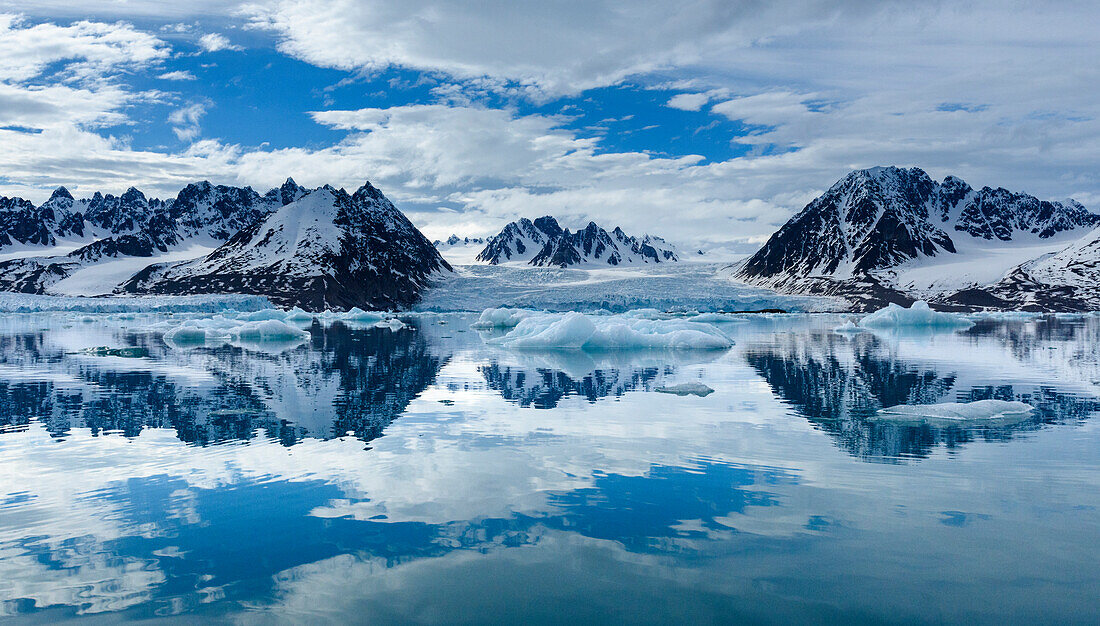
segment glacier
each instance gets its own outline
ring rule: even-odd
[[[186,312],[195,313],[204,312],[211,313],[225,311],[256,311],[272,308],[272,304],[266,297],[252,295],[140,296],[115,296],[99,297],[57,296],[0,292],[0,312],[11,313],[27,313],[53,311],[59,312],[110,313],[177,313]]]
[[[486,309],[503,307],[563,312],[568,311],[590,312],[605,311],[619,313],[643,308],[694,313],[752,311],[775,309],[798,312],[841,311],[847,304],[835,298],[781,294],[767,288],[755,287],[718,275],[723,264],[691,262],[681,262],[649,266],[624,268],[549,268],[508,265],[478,265],[456,266],[453,274],[434,276],[432,287],[424,291],[421,300],[412,307],[414,311],[444,312],[457,311],[479,312]]]

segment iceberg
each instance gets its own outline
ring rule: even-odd
[[[910,308],[905,308],[892,303],[887,306],[864,317],[859,323],[862,328],[881,329],[920,327],[957,328],[967,328],[973,325],[971,321],[958,315],[931,310],[927,303],[923,301],[915,301]]]
[[[598,350],[658,348],[663,349],[727,349],[733,345],[732,341],[712,326],[679,320],[651,320],[617,316],[590,316],[575,312],[534,314],[526,316],[507,334],[486,340],[490,344],[513,348]]]
[[[512,328],[516,326],[524,319],[537,314],[536,312],[523,309],[501,308],[491,308],[483,311],[478,320],[471,325],[474,328]]]
[[[267,341],[284,342],[289,341],[302,342],[310,338],[309,331],[291,326],[282,321],[273,319],[253,320],[241,320],[217,316],[209,318],[187,320],[165,332],[162,339],[169,345],[175,347],[182,345],[198,345],[210,343],[219,344],[234,340],[249,342],[263,342]]]
[[[372,325],[377,328],[385,328],[395,332],[408,327],[404,323],[396,318],[388,318],[390,319],[381,320]]]
[[[946,425],[958,423],[999,421],[1004,422],[1015,422],[1027,419],[1034,410],[1034,406],[1018,401],[980,400],[967,403],[946,403],[922,405],[901,405],[885,408],[878,411],[877,415],[879,419],[907,422],[916,422]]]
[[[862,332],[866,332],[866,329],[858,325],[851,320],[847,320],[844,324],[833,329],[833,332],[840,334],[854,334]]]
[[[654,389],[656,392],[683,396],[694,395],[701,397],[705,397],[715,391],[705,384],[695,382],[693,383],[683,383],[674,385],[660,386]]]

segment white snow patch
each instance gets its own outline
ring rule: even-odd
[[[67,277],[48,287],[49,293],[66,296],[95,296],[109,294],[135,274],[150,265],[158,263],[184,261],[205,256],[215,249],[207,246],[193,245],[188,247],[170,251],[166,253],[149,257],[122,257],[100,261],[77,270]]]

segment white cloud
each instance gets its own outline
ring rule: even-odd
[[[157,78],[164,80],[181,81],[190,81],[197,80],[197,77],[189,71],[183,70],[177,70],[163,73],[158,75]]]
[[[618,83],[626,77],[699,63],[712,50],[726,51],[749,45],[767,36],[829,22],[838,15],[873,9],[875,3],[804,0],[791,3],[729,2],[725,0],[695,0],[674,4],[656,1],[623,3],[612,0],[567,0],[556,2],[519,4],[503,0],[480,3],[442,3],[431,0],[295,0],[255,5],[249,8],[255,16],[254,23],[281,35],[283,51],[315,64],[346,69],[378,69],[393,66],[443,72],[460,79],[490,78],[532,87],[532,95],[577,93],[585,89]]]
[[[236,51],[244,49],[241,46],[233,45],[228,38],[221,34],[217,33],[209,33],[201,36],[198,42],[201,48],[208,52],[213,52],[223,50],[232,50]]]
[[[64,68],[54,82],[59,78],[65,80],[93,79],[111,72],[143,66],[167,57],[169,51],[164,42],[127,24],[119,23],[111,24],[82,21],[65,26],[48,23],[29,25],[16,16],[0,14],[0,81],[24,81],[36,78],[51,64],[64,63]]]
[[[667,103],[667,107],[688,111],[698,111],[709,102],[710,98],[706,93],[683,93],[673,96]]]
[[[182,141],[190,142],[197,138],[201,132],[200,121],[205,114],[208,106],[200,101],[178,109],[169,114],[168,121],[175,135]]]
[[[246,9],[256,24],[275,34],[283,51],[314,64],[358,71],[400,66],[445,77],[432,93],[442,104],[314,113],[313,120],[348,134],[333,146],[253,150],[224,141],[196,140],[182,154],[132,150],[122,138],[100,136],[89,129],[126,122],[126,107],[139,96],[95,78],[159,62],[167,53],[165,44],[124,24],[22,25],[8,17],[0,40],[1,116],[7,125],[44,129],[38,134],[4,130],[0,165],[14,190],[73,182],[113,189],[139,183],[168,194],[193,177],[211,177],[263,187],[291,175],[303,182],[358,185],[365,176],[378,183],[432,233],[486,234],[515,216],[546,212],[692,240],[757,241],[849,169],[883,164],[918,165],[937,177],[956,173],[974,184],[1001,185],[1047,197],[1077,196],[1094,205],[1100,194],[1100,84],[1098,7],[1090,3],[846,3],[806,0],[778,3],[697,2],[673,8],[664,3],[564,2],[525,6],[502,2],[460,6],[428,1],[266,2]],[[655,141],[646,152],[615,152],[605,139],[580,138],[557,117],[478,107],[487,92],[499,91],[516,98],[545,98],[623,81],[627,77],[679,93],[667,102],[672,107],[703,111],[744,123],[753,130],[748,136],[724,135],[739,156],[715,163],[698,157],[660,158],[675,148]],[[66,64],[59,80],[30,87],[41,72],[59,62]],[[175,125],[194,141],[199,136],[198,116]],[[66,41],[63,46],[31,46],[39,35]],[[234,10],[229,4],[209,3],[203,7],[224,17]],[[703,129],[711,139],[725,126]],[[462,209],[460,213],[438,212],[440,206]],[[72,10],[97,11],[89,2]],[[138,15],[151,4],[134,2]],[[635,120],[639,127],[661,120]]]

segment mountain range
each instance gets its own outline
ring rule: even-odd
[[[1094,309],[1100,300],[1099,282],[1090,270],[1100,259],[1100,234],[1092,231],[1100,224],[1100,217],[1073,200],[1043,201],[1024,193],[986,187],[976,189],[952,175],[937,183],[919,168],[880,167],[851,172],[789,220],[753,256],[729,268],[735,279],[789,293],[840,296],[859,309],[876,308],[886,302],[908,303],[923,298],[943,308],[974,308],[1070,310]]]
[[[94,295],[114,293],[192,294],[197,293],[244,293],[265,295],[275,303],[311,309],[360,307],[394,309],[415,303],[433,273],[451,269],[432,245],[385,196],[368,182],[352,194],[326,186],[309,190],[290,180],[261,196],[252,189],[197,183],[186,186],[172,201],[150,199],[133,187],[120,196],[96,194],[78,201],[62,186],[40,207],[20,199],[0,198],[0,258],[0,289],[19,292]]]
[[[554,217],[545,216],[532,220],[524,218],[506,225],[499,234],[489,239],[476,260],[490,264],[521,263],[536,266],[567,267],[582,264],[604,264],[612,266],[644,265],[678,260],[675,248],[663,239],[647,235],[640,238],[629,236],[618,226],[609,233],[592,221],[583,229],[572,232],[561,227]]]

